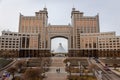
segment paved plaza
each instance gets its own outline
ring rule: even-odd
[[[63,62],[64,59],[67,59],[64,57],[53,57],[52,59],[52,63],[50,67],[50,70],[49,71],[44,74],[46,74],[46,78],[43,80],[66,80],[67,76],[67,72],[65,72],[65,64]],[[59,71],[56,70],[60,69],[59,70]]]

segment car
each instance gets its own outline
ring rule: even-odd
[[[96,60],[96,63],[100,63],[100,61],[98,60]]]
[[[104,70],[109,71],[111,70],[106,66],[104,66]]]
[[[3,77],[7,77],[8,72],[6,71],[4,71],[2,75]]]
[[[96,63],[100,63],[100,61],[99,60],[95,58],[94,61],[95,59]]]

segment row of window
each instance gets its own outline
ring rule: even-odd
[[[120,45],[116,46],[100,46],[100,48],[120,48]]]
[[[99,43],[99,45],[120,45],[120,43]]]
[[[105,51],[116,50],[120,50],[118,49],[110,49],[112,48],[108,49],[102,48],[100,50]]]
[[[80,29],[76,31],[79,33],[95,33],[97,31],[96,28],[87,28],[85,29]]]
[[[119,37],[118,39],[99,39],[99,42],[120,42],[120,41]]]
[[[1,46],[1,48],[19,48],[19,46]]]
[[[30,36],[27,34],[16,34],[8,33],[4,33],[1,35],[10,36]]]
[[[20,39],[18,38],[1,38],[1,42],[3,39],[4,41],[7,40],[7,41],[10,40],[15,40],[15,41]]]
[[[2,45],[7,45],[5,46],[10,45],[19,45],[18,43],[14,44],[16,43],[12,44],[8,43],[10,44],[7,43],[2,43]]]
[[[19,43],[19,41],[14,40],[16,41],[4,41],[6,40],[2,41],[2,43]],[[1,41],[0,40],[0,42],[1,42]]]

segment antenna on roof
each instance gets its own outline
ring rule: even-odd
[[[74,1],[75,0],[72,0],[73,5],[72,10],[75,10]]]
[[[44,6],[44,10],[47,11],[46,4]]]
[[[73,6],[72,10],[75,11],[75,7],[73,2]]]
[[[46,8],[46,4],[45,2],[44,8]]]
[[[74,6],[74,2],[73,4],[73,8],[76,8]]]

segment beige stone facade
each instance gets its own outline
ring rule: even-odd
[[[91,49],[100,49],[100,47],[98,46],[100,46],[99,42],[100,43],[99,39],[101,40],[103,40],[99,38],[103,37],[105,38],[108,37],[115,37],[115,32],[102,32],[100,33],[81,33],[80,36],[80,43],[81,47],[79,48],[84,49],[88,49],[86,50]],[[106,42],[105,40],[104,43]]]
[[[64,37],[68,39],[69,47],[69,49],[80,49],[80,45],[79,40],[80,40],[79,35],[81,33],[94,33],[99,32],[99,17],[98,15],[94,16],[84,16],[83,12],[78,11],[73,8],[71,14],[71,25],[51,25],[47,23],[48,21],[48,13],[46,8],[42,9],[44,10],[40,10],[40,11],[35,13],[35,16],[24,16],[20,14],[20,18],[19,31],[21,33],[38,33],[40,36],[40,48],[46,48],[50,49],[50,41],[53,37],[57,37],[59,36]]]
[[[3,50],[18,50],[20,45],[20,44],[19,41],[20,43],[20,38],[17,34],[19,33],[14,33],[9,31],[5,32],[7,31],[2,31],[2,36],[0,38],[0,49]]]
[[[105,56],[110,57],[111,56],[116,57],[120,57],[120,36],[108,36],[104,37],[98,37],[98,46],[99,56],[103,56],[104,57]]]
[[[35,12],[35,16],[25,16],[21,14],[20,13],[19,26],[19,32],[17,33],[12,33],[10,34],[14,34],[9,37],[10,39],[11,37],[13,41],[15,37],[15,42],[11,43],[13,49],[18,49],[20,56],[31,56],[35,57],[50,53],[51,47],[51,39],[58,37],[62,37],[68,39],[68,55],[71,56],[102,56],[98,54],[103,50],[108,50],[118,51],[120,47],[119,46],[120,42],[120,38],[118,37],[116,37],[115,32],[104,32],[100,33],[99,24],[99,16],[98,14],[94,16],[84,16],[84,13],[79,11],[74,8],[72,9],[71,16],[71,24],[65,25],[54,25],[48,24],[48,15],[47,8],[44,8],[44,9],[37,12]],[[1,38],[5,36],[4,35],[3,33],[0,39],[2,41],[7,38]],[[1,46],[2,47],[4,43],[6,44],[6,42],[1,42],[0,44]],[[9,49],[11,48],[4,47],[4,48],[0,48],[3,49]],[[9,32],[6,32],[6,34],[9,34]],[[8,41],[9,43],[9,39],[8,38]],[[13,43],[14,43],[16,44],[14,45]],[[13,47],[14,46],[14,48]]]
[[[113,56],[113,54],[117,56],[120,56],[120,45],[119,47],[120,43],[120,39],[119,36],[116,36],[115,32],[101,32],[99,33],[81,33],[80,36],[81,54],[89,56],[89,55],[91,56],[95,55],[93,56],[103,56],[101,57],[109,56]],[[98,54],[95,54],[96,53]]]

